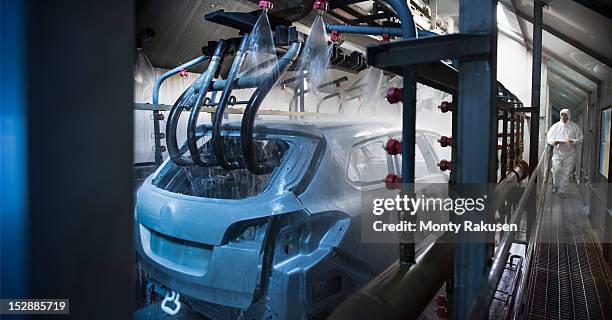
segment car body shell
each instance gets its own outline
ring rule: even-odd
[[[386,243],[363,243],[360,238],[363,190],[385,189],[383,180],[386,173],[399,170],[399,163],[388,155],[385,164],[379,164],[373,175],[381,178],[364,184],[350,180],[348,174],[352,150],[372,141],[385,143],[388,138],[400,136],[401,131],[398,126],[380,123],[342,121],[332,122],[263,122],[258,127],[260,134],[281,138],[291,145],[262,193],[243,199],[210,199],[175,193],[156,187],[152,181],[164,171],[167,161],[145,181],[138,192],[135,212],[136,226],[136,245],[139,262],[151,278],[165,286],[186,296],[192,307],[212,319],[246,318],[251,319],[301,319],[326,316],[334,307],[398,258],[397,235],[392,234]],[[449,177],[434,171],[438,157],[426,138],[416,140],[426,162],[429,174],[418,178],[445,183]],[[249,227],[249,240],[239,234]],[[269,264],[266,259],[272,256]]]

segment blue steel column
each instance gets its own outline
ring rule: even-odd
[[[497,44],[496,11],[497,1],[469,0],[461,0],[460,5],[460,33],[485,33],[490,35],[491,54],[482,60],[461,61],[459,67],[458,105],[455,111],[457,115],[456,160],[456,183],[461,184],[476,184],[484,186],[495,181],[495,152],[497,126],[495,100],[497,95],[496,78],[496,52]],[[477,295],[485,278],[491,255],[490,245],[485,240],[475,243],[461,243],[461,238],[455,246],[453,280],[452,320],[463,320]],[[484,213],[477,219],[486,219]]]
[[[416,76],[411,72],[407,66],[403,67],[403,87],[402,146],[402,194],[414,195],[414,178],[416,119]],[[410,9],[405,1],[401,0],[385,0],[396,12],[401,21],[401,27],[404,39],[417,38],[417,29],[412,16]],[[400,234],[400,262],[406,264],[414,264],[416,259],[415,254],[414,233],[404,232]]]
[[[410,197],[414,197],[415,158],[416,138],[416,76],[406,67],[404,67],[403,74],[403,101],[402,124],[402,194],[406,194]],[[414,233],[410,232],[402,232],[400,235],[400,262],[407,264],[414,264],[416,258]]]

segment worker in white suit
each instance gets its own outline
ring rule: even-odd
[[[583,138],[583,134],[579,126],[574,122],[570,121],[571,112],[567,109],[560,110],[560,121],[554,124],[549,130],[547,134],[547,142],[554,147],[553,151],[552,164],[553,192],[557,192],[560,194],[565,194],[570,183],[572,174],[575,167],[578,144],[582,142]]]

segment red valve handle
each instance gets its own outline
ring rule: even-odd
[[[385,184],[388,189],[399,189],[401,186],[401,176],[399,176],[393,173],[389,173],[385,178],[384,180]]]
[[[443,159],[436,165],[439,166],[441,171],[452,171],[453,169],[453,167],[452,162]]]
[[[452,102],[444,101],[437,107],[444,113],[455,110],[454,109],[454,105]]]
[[[387,152],[390,155],[394,155],[401,154],[402,150],[402,144],[399,140],[391,138],[392,139],[389,139],[384,147],[384,148]]]
[[[440,306],[436,308],[436,315],[441,318],[447,318],[448,312],[447,308],[443,306]]]
[[[440,306],[444,306],[446,305],[448,301],[446,296],[441,294],[442,295],[438,295],[435,299],[437,305]]]
[[[451,137],[441,136],[439,140],[437,141],[440,143],[441,147],[445,147],[452,146],[453,144],[453,140]]]
[[[402,101],[403,97],[403,88],[389,87],[387,91],[387,93],[386,97],[388,102],[392,104],[398,103],[398,102]]]

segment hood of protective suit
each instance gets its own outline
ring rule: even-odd
[[[569,121],[570,118],[571,120],[571,113],[569,109],[562,109],[559,114],[561,119],[561,116],[562,118],[561,114],[565,113],[567,116]],[[559,120],[561,121],[563,120]]]

